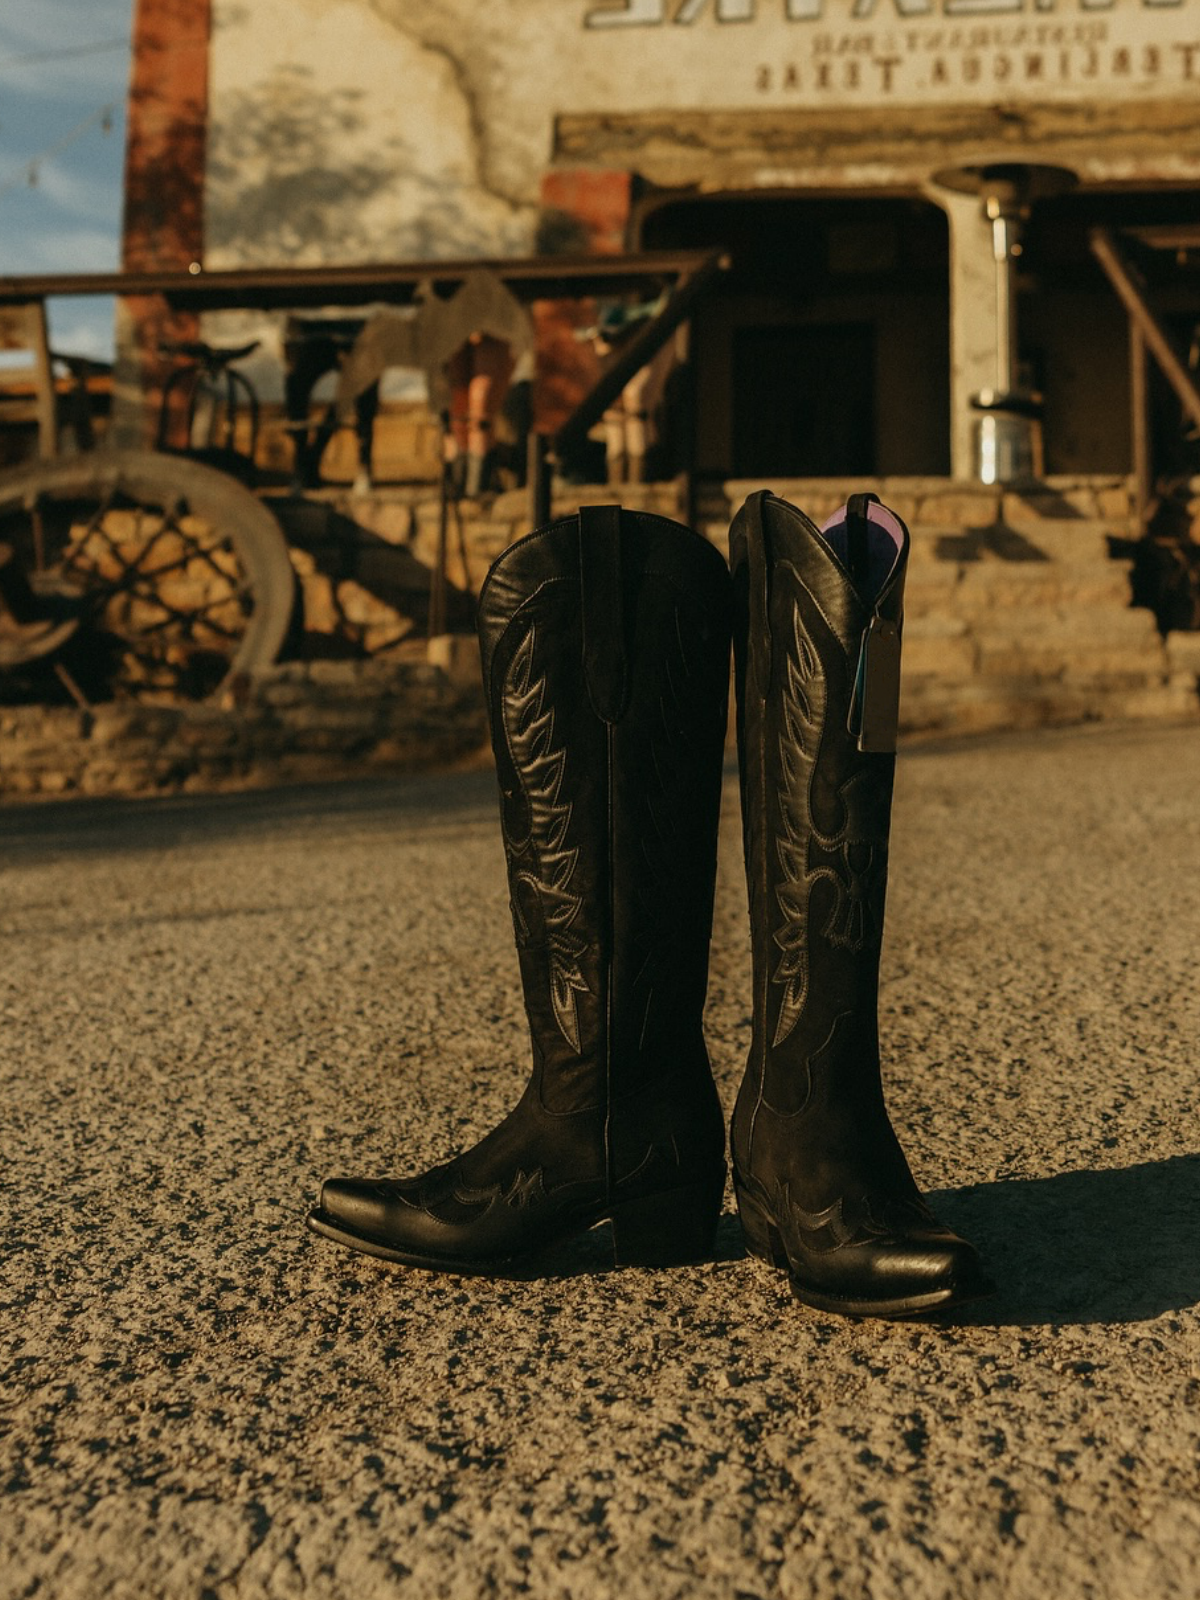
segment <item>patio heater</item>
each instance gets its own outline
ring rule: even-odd
[[[957,167],[937,172],[933,182],[954,192],[979,195],[984,216],[990,222],[995,272],[995,309],[996,339],[994,384],[975,393],[970,402],[977,415],[974,431],[974,468],[976,477],[985,484],[1029,480],[1041,470],[1042,396],[1019,382],[1017,322],[1017,263],[1021,254],[1023,226],[1035,201],[1067,191],[1076,183],[1075,173],[1062,167],[1029,163],[996,163]]]

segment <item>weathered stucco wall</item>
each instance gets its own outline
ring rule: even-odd
[[[1200,141],[1162,109],[1169,102],[1193,103],[1200,84],[1200,0],[786,0],[332,0],[216,0],[210,66],[211,120],[206,215],[208,264],[517,252],[533,244],[541,176],[554,161],[634,167],[661,181],[702,185],[877,184],[919,181],[965,150],[1036,142],[1040,160],[1069,149],[1073,164],[1090,180],[1183,179],[1200,174]]]
[[[1200,183],[1200,0],[253,0],[213,0],[204,258],[208,267],[524,254],[546,245],[547,174],[633,174],[664,191],[921,194],[947,212],[950,231],[950,457],[955,473],[970,470],[975,420],[969,397],[995,382],[997,329],[991,230],[975,199],[957,198],[932,181],[947,166],[1033,160],[1069,167],[1085,186],[1158,187]],[[259,378],[270,394],[282,364],[277,331],[227,315],[210,332],[224,340],[264,336]],[[1101,450],[1107,469],[1125,470],[1123,443]],[[1066,460],[1060,471],[1090,461],[1098,446]],[[638,245],[636,207],[623,242]]]
[[[407,1],[394,18],[369,0],[224,0],[215,6],[210,65],[211,116],[206,205],[207,263],[210,267],[281,261],[312,263],[525,252],[530,247],[536,210],[536,179],[527,149],[521,161],[494,162],[491,109],[479,106],[476,84],[487,80],[489,66],[471,40],[474,29],[457,17],[459,52],[440,39],[441,25],[417,26],[425,8]]]

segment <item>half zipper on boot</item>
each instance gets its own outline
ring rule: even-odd
[[[603,972],[605,1002],[602,1010],[605,1120],[604,1135],[605,1200],[611,1206],[614,1196],[615,1178],[612,1143],[613,1097],[613,1046],[614,980],[613,942],[615,923],[614,727],[626,707],[628,679],[625,643],[625,620],[621,581],[621,513],[619,505],[581,507],[579,514],[579,562],[584,674],[590,706],[605,727],[605,826],[607,957]]]
[[[747,875],[758,873],[758,914],[767,917],[771,891],[766,848],[751,851],[750,829],[765,827],[766,765],[766,721],[763,710],[769,698],[775,667],[775,645],[770,616],[770,555],[762,511],[765,494],[748,499],[741,513],[749,526],[743,549],[748,575],[748,616],[744,633],[735,617],[735,645],[741,640],[739,730],[743,764],[742,802]],[[756,1128],[765,1090],[767,1053],[764,1029],[754,1028],[749,1066],[757,1071],[757,1088],[746,1140],[748,1163],[752,1167]],[[754,960],[752,974],[756,1016],[766,1017],[770,975],[766,960]],[[746,782],[747,769],[753,761],[756,784]],[[751,894],[751,917],[756,913]]]
[[[851,495],[846,506],[847,565],[856,590],[870,605],[872,588],[876,589],[871,617],[862,636],[847,724],[848,730],[855,738],[859,752],[896,753],[899,725],[902,567],[898,561],[878,585],[873,583],[871,568],[871,505],[879,506],[889,517],[878,496],[868,493]]]
[[[610,950],[605,977],[606,1001],[604,1024],[605,1111],[604,1150],[606,1201],[610,1208],[615,1197],[616,1173],[614,1169],[613,1131],[614,1105],[613,1039],[615,964],[612,955],[612,931],[615,927],[615,874],[612,869],[615,852],[614,802],[613,787],[614,761],[614,730],[611,724],[606,727],[607,754],[606,771],[606,848],[609,865],[607,889],[607,916],[610,933]]]

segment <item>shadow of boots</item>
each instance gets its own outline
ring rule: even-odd
[[[1001,1180],[932,1196],[950,1224],[977,1238],[993,1270],[999,1291],[991,1301],[958,1314],[956,1320],[982,1326],[1016,1326],[1138,1322],[1200,1303],[1200,1154],[1186,1154],[1118,1169],[1063,1172],[1046,1178]]]

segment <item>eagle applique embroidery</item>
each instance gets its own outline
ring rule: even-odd
[[[809,906],[814,886],[823,880],[834,887],[833,907],[821,931],[831,943],[851,951],[863,949],[877,934],[878,913],[873,908],[874,892],[886,860],[886,844],[873,817],[870,780],[863,774],[852,774],[838,791],[843,823],[835,833],[822,833],[813,816],[812,790],[820,741],[828,709],[829,689],[820,659],[805,633],[799,605],[792,613],[792,636],[784,657],[779,744],[780,772],[780,826],[775,845],[780,876],[774,892],[780,920],[772,936],[780,954],[772,977],[783,993],[772,1047],[778,1047],[794,1030],[804,1010],[809,984],[808,941]]]
[[[580,851],[568,843],[573,806],[561,797],[566,764],[565,752],[555,744],[555,713],[545,705],[545,678],[534,671],[536,630],[531,628],[513,655],[505,678],[504,717],[508,740],[518,778],[530,810],[529,847],[515,855],[512,871],[513,908],[518,940],[528,946],[535,938],[521,909],[519,889],[527,890],[540,908],[548,956],[552,1007],[560,1031],[576,1053],[582,1048],[576,995],[592,992],[579,966],[587,944],[573,928],[582,907],[582,899],[572,888]],[[518,864],[532,852],[533,866]]]

